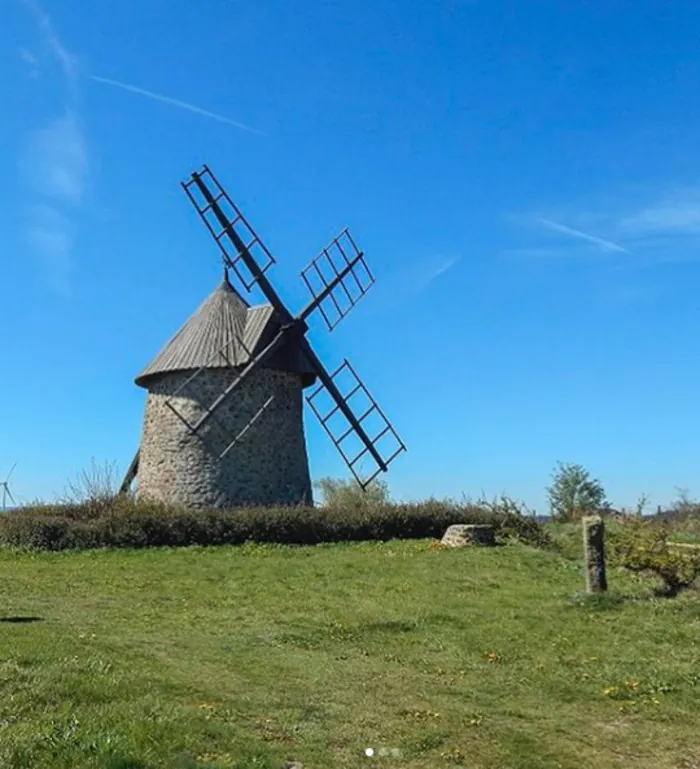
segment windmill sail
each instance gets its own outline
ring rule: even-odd
[[[349,362],[345,360],[328,378],[334,386],[329,388],[327,383],[322,382],[306,399],[326,432],[348,466],[360,486],[365,489],[380,472],[387,470],[388,466],[406,447]],[[321,404],[325,396],[327,402],[325,409]]]
[[[257,235],[240,210],[227,194],[206,164],[201,171],[192,173],[190,181],[180,183],[220,250],[224,261],[228,268],[232,269],[249,292],[260,278],[275,261],[272,255]],[[251,260],[255,266],[251,271],[250,267]]]
[[[302,272],[301,275],[313,298],[310,304],[300,314],[300,318],[306,318],[317,308],[331,332],[366,293],[375,281],[364,259],[364,253],[360,251],[346,227]]]

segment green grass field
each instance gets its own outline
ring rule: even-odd
[[[442,550],[430,540],[297,547],[265,546],[45,553],[0,551],[0,768],[11,769],[203,767],[280,767],[293,758],[306,769],[368,767],[576,768],[634,767],[689,769],[700,766],[700,602],[694,590],[671,600],[649,598],[650,584],[614,571],[609,574],[611,593],[602,600],[583,600],[580,562],[515,544],[491,549]]]

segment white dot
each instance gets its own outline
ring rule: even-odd
[[[367,748],[365,751],[365,754],[370,757],[373,756],[374,752],[375,751],[371,748]]]

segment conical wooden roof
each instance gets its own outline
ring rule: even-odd
[[[279,327],[272,305],[250,307],[225,277],[221,284],[215,289],[190,318],[166,344],[152,361],[135,379],[136,385],[145,386],[150,378],[163,373],[181,371],[244,365],[249,361],[252,355],[266,344]],[[267,365],[299,372],[307,375],[305,384],[309,384],[314,380],[313,371],[299,351],[281,349],[280,354],[275,354]]]

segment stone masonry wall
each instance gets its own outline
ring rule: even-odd
[[[210,369],[202,372],[174,398],[173,393],[191,375],[185,372],[166,374],[149,383],[140,450],[138,496],[187,506],[191,508],[226,507],[249,504],[295,504],[305,500],[310,504],[312,496],[303,424],[302,380],[301,375],[259,367],[216,411],[214,417],[195,435],[166,404],[167,399],[192,424],[237,375],[236,369]],[[275,397],[248,430],[223,458],[218,457],[271,396]]]

